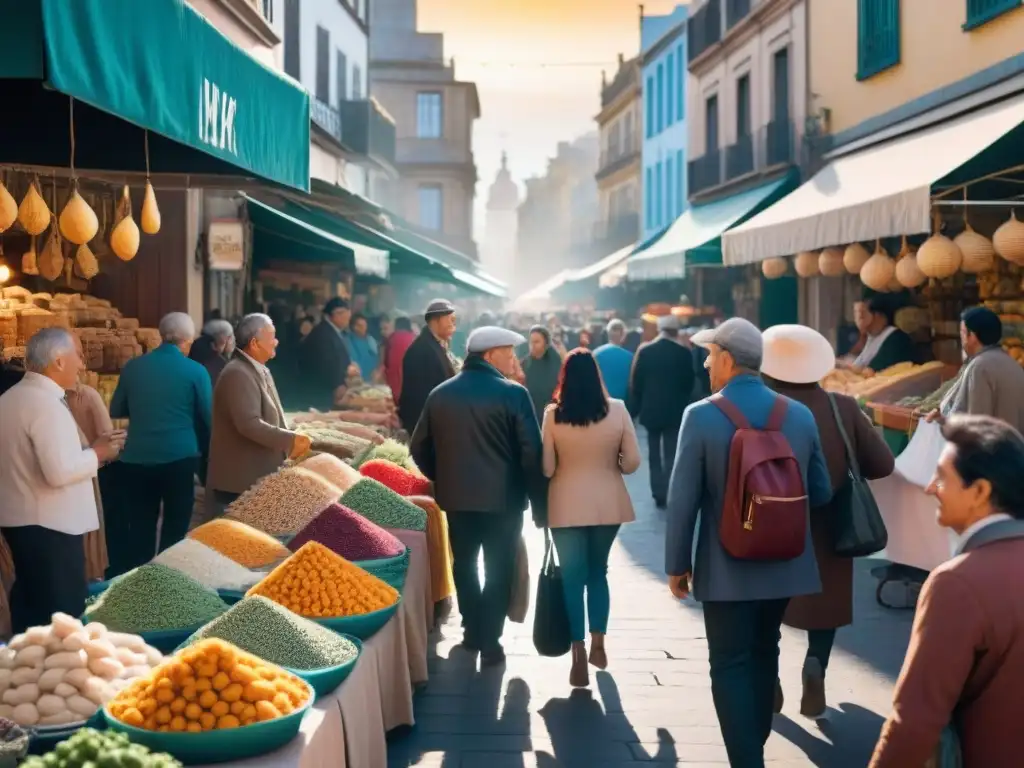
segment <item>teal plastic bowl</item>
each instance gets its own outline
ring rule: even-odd
[[[361,655],[362,645],[359,639],[348,635],[347,639],[354,643],[358,650],[357,655],[349,661],[341,665],[315,670],[301,670],[287,667],[286,670],[306,681],[314,690],[318,699],[335,691],[347,678],[353,670]]]
[[[399,592],[403,591],[409,565],[409,551],[407,547],[402,554],[389,558],[361,561],[355,561],[355,565],[389,584]]]
[[[155,648],[165,654],[170,654],[190,636],[204,625],[199,625],[187,629],[144,632],[138,633],[141,638],[149,645]]]
[[[245,592],[233,590],[217,589],[218,594],[223,601],[229,605],[233,605],[241,601],[245,596]]]
[[[108,727],[112,730],[127,734],[132,742],[141,744],[154,752],[167,752],[186,765],[196,765],[226,762],[245,759],[269,753],[287,744],[298,734],[303,717],[312,705],[315,695],[311,685],[306,683],[310,694],[304,706],[292,713],[278,719],[227,730],[216,730],[197,733],[178,733],[149,731],[124,724],[111,715],[106,706],[102,711]]]
[[[105,581],[93,582],[88,583],[88,595],[91,597],[96,597],[104,593],[109,587],[112,584],[113,580],[103,580]]]
[[[394,605],[377,611],[357,616],[333,618],[313,618],[312,620],[338,633],[364,640],[371,638],[377,632],[393,617],[401,604],[401,595]]]

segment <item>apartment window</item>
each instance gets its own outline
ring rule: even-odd
[[[442,94],[438,92],[422,92],[417,94],[417,137],[422,138],[440,138],[442,134]]]
[[[858,53],[857,80],[864,80],[898,64],[900,60],[900,0],[858,0]]]
[[[963,26],[964,31],[969,31],[978,27],[1009,11],[1022,6],[1022,0],[966,0],[966,22]]]
[[[675,89],[675,57],[674,52],[670,52],[667,57],[667,79],[666,110],[666,125],[671,126],[674,121],[675,109],[674,111]]]
[[[656,166],[655,177],[654,202],[655,225],[659,230],[662,226],[663,218],[663,209],[661,203],[661,199],[663,187],[663,162],[659,161]]]
[[[682,214],[686,204],[686,169],[684,165],[684,154],[682,150],[677,150],[676,156],[677,178],[676,201],[676,209],[675,216],[677,217]]]
[[[363,99],[363,92],[362,73],[360,67],[357,65],[353,65],[352,72],[352,92],[353,100],[359,100]]]
[[[337,97],[339,106],[344,102],[348,100],[348,71],[347,58],[344,52],[336,51],[336,85]]]
[[[632,111],[629,111],[625,117],[624,134],[624,152],[628,154],[634,151],[634,115]]]
[[[330,38],[328,30],[318,26],[316,30],[316,74],[315,95],[316,99],[324,103],[330,104],[330,71],[329,67],[330,55]]]
[[[664,128],[664,65],[659,62],[656,72],[656,124],[655,133],[660,134]]]
[[[783,121],[788,121],[790,112],[789,79],[789,48],[783,48],[776,52],[773,57],[772,120],[776,122]]]
[[[284,68],[286,73],[296,80],[300,80],[300,0],[285,0],[284,35]]]
[[[419,185],[418,192],[419,216],[419,223],[423,228],[435,231],[443,231],[443,190],[441,185],[431,184]]]
[[[719,144],[718,101],[717,94],[706,99],[705,120],[705,145],[706,153],[711,153],[717,151]]]
[[[653,211],[653,173],[652,168],[648,167],[645,171],[644,206],[645,212],[645,228],[650,229],[654,228]]]
[[[645,134],[646,138],[651,138],[654,134],[654,115],[655,97],[654,80],[652,76],[647,76],[646,81],[645,95],[646,97],[646,119]]]
[[[673,204],[673,160],[671,156],[665,160],[665,181],[664,204],[666,224],[674,221]]]
[[[737,139],[745,138],[751,134],[751,107],[750,78],[748,73],[737,79],[736,90],[736,133]]]
[[[678,97],[676,101],[676,120],[681,121],[684,117],[686,75],[685,60],[681,42],[677,49],[676,56],[678,91]]]

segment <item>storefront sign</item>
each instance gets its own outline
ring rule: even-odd
[[[216,83],[204,78],[199,90],[199,137],[200,141],[213,147],[228,151],[237,156],[238,151],[235,127],[235,118],[237,110],[237,101],[226,92],[222,91]]]
[[[210,222],[208,233],[208,250],[209,266],[210,270],[227,271],[240,271],[244,264],[244,227],[241,221],[232,219],[217,219]]]

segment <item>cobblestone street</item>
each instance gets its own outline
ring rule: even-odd
[[[624,527],[613,550],[610,566],[612,612],[608,641],[610,670],[591,676],[591,689],[573,691],[568,684],[569,659],[538,659],[531,642],[532,618],[523,625],[508,625],[505,637],[508,666],[481,672],[454,646],[461,639],[457,615],[435,633],[432,644],[430,684],[416,696],[416,728],[391,735],[388,764],[393,768],[636,768],[645,765],[728,765],[712,702],[703,623],[699,606],[691,601],[681,604],[671,598],[662,572],[664,517],[651,503],[645,467],[627,480],[637,510],[637,522]],[[864,768],[890,703],[891,687],[902,662],[911,623],[911,611],[889,611],[876,605],[870,561],[858,562],[854,626],[840,630],[827,681],[831,717],[819,726],[799,716],[800,674],[806,644],[803,633],[784,629],[781,664],[786,703],[767,745],[766,759],[773,768],[819,765],[831,768]],[[542,536],[530,526],[531,577],[535,578],[542,551]]]

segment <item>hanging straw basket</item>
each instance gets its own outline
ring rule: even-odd
[[[862,266],[859,274],[864,285],[876,291],[883,292],[889,291],[890,284],[894,277],[896,264],[882,246],[880,241],[876,241],[875,251]]]
[[[965,222],[965,230],[952,240],[962,253],[961,271],[970,274],[977,274],[991,271],[995,262],[995,248],[989,239],[973,230],[969,223]]]
[[[816,252],[804,251],[795,255],[793,261],[794,268],[798,276],[805,278],[810,278],[816,276],[820,273],[819,264],[819,256]]]
[[[778,279],[785,275],[788,270],[788,263],[786,259],[779,257],[766,259],[762,264],[762,273],[765,278],[770,279]]]
[[[949,238],[940,233],[940,218],[936,214],[934,225],[934,234],[920,246],[917,255],[917,263],[922,272],[929,278],[936,279],[944,279],[950,277],[958,271],[963,261],[963,256],[957,245]]]
[[[923,273],[917,263],[916,254],[912,251],[904,235],[895,267],[895,278],[902,287],[912,289],[921,285],[927,280],[927,276]]]
[[[870,257],[868,251],[858,242],[848,245],[844,253],[843,262],[846,271],[851,274],[859,274],[864,265]]]
[[[1010,219],[1000,226],[994,234],[992,243],[997,254],[1008,261],[1020,265],[1024,265],[1024,224],[1016,218],[1015,211],[1011,211]]]
[[[845,272],[845,268],[843,263],[844,253],[842,248],[834,247],[824,248],[819,257],[819,271],[823,276],[832,277],[841,277]]]

